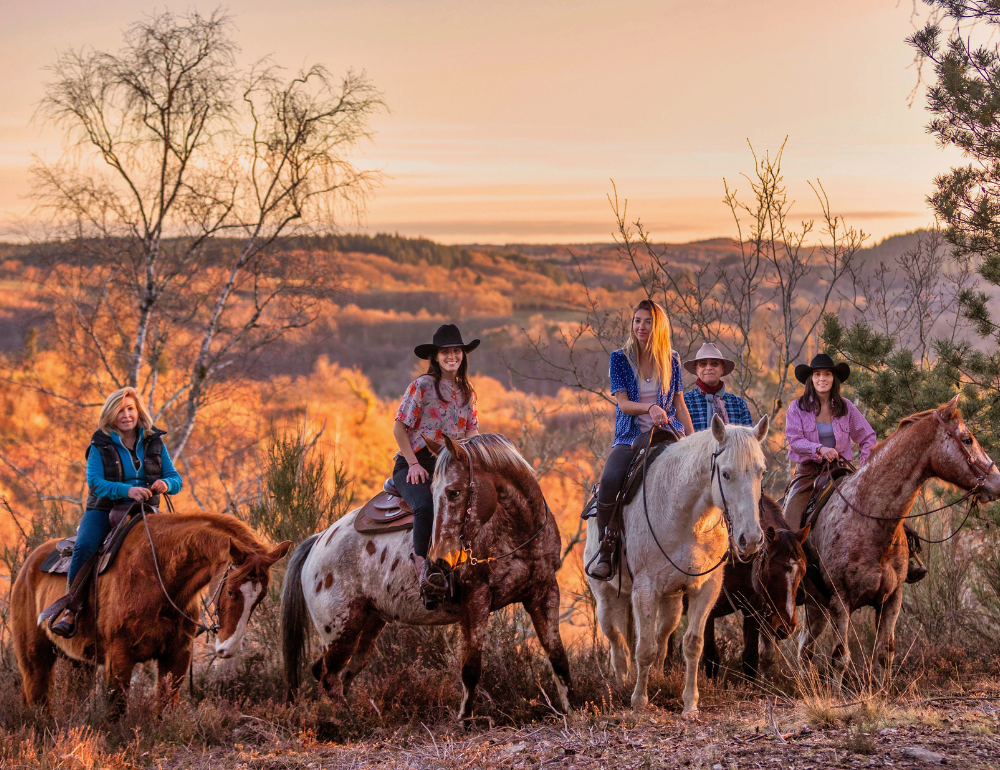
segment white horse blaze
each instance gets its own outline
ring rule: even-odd
[[[261,592],[263,587],[261,583],[252,583],[248,581],[240,585],[240,591],[243,596],[243,610],[233,634],[224,640],[220,638],[216,639],[215,650],[217,655],[222,658],[227,658],[232,656],[240,645],[247,629],[250,615]]]

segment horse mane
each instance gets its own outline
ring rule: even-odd
[[[512,442],[501,434],[481,434],[462,441],[460,445],[484,471],[495,473],[501,476],[514,476],[528,473],[534,479],[534,470],[518,451]],[[443,483],[444,475],[453,457],[447,446],[442,446],[435,465],[434,478],[435,487]]]
[[[945,405],[942,405],[934,409],[930,409],[915,413],[901,419],[895,430],[884,439],[876,444],[869,459],[873,459],[882,449],[889,442],[907,429],[931,416]]]
[[[174,514],[158,514],[149,518],[151,529],[155,534],[157,530],[166,535],[166,531],[172,530],[169,542],[170,550],[174,552],[183,552],[194,547],[202,546],[212,537],[220,537],[235,543],[252,556],[261,552],[262,544],[253,531],[247,524],[233,515],[203,512]],[[242,569],[249,571],[252,567],[253,559],[249,559]],[[228,541],[224,548],[228,553]]]
[[[766,469],[766,459],[757,438],[754,428],[732,425],[725,425],[727,458],[732,459],[734,465],[740,472],[758,468]],[[708,461],[713,453],[719,448],[711,429],[706,429],[692,434],[674,445],[688,452],[697,454],[697,461]]]

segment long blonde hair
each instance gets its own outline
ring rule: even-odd
[[[669,317],[665,309],[653,300],[644,299],[635,307],[629,325],[629,336],[622,348],[638,379],[640,377],[639,364],[640,344],[634,332],[634,315],[640,310],[649,311],[652,317],[652,329],[647,345],[647,351],[653,359],[655,374],[664,389],[669,388],[671,380],[673,364],[671,338],[671,327]]]
[[[123,403],[126,398],[132,398],[138,414],[138,423],[148,431],[152,426],[152,420],[144,404],[135,389],[131,387],[125,387],[115,391],[108,396],[100,412],[98,428],[106,434],[110,434],[113,430],[117,432],[114,424],[117,417],[122,408]]]

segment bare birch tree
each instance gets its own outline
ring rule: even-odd
[[[327,266],[315,265],[309,257],[280,248],[285,236],[331,229],[341,216],[360,213],[378,180],[378,173],[355,168],[348,155],[371,135],[370,117],[385,106],[380,94],[364,75],[350,72],[338,80],[319,64],[286,78],[281,69],[265,59],[242,71],[236,64],[231,20],[218,10],[210,16],[159,13],[130,27],[119,53],[79,50],[59,55],[39,113],[66,131],[68,151],[52,165],[37,159],[33,169],[35,196],[62,238],[48,283],[56,294],[56,316],[90,399],[98,402],[109,389],[130,385],[144,392],[158,419],[173,420],[172,452],[176,458],[186,449],[200,411],[222,376],[261,348],[316,319],[320,301],[336,278]]]

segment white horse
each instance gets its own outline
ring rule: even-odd
[[[757,552],[763,541],[758,511],[765,460],[761,446],[770,426],[766,414],[754,428],[725,425],[716,415],[709,430],[699,432],[666,448],[649,466],[645,480],[648,521],[641,491],[623,510],[624,551],[620,596],[618,577],[611,581],[588,580],[597,603],[597,617],[610,645],[613,670],[623,686],[628,676],[630,653],[634,653],[637,677],[631,700],[633,708],[645,708],[648,703],[647,686],[650,666],[663,659],[663,645],[678,625],[683,609],[683,596],[687,595],[689,624],[683,640],[686,669],[683,695],[684,717],[697,713],[698,699],[697,675],[706,620],[719,595],[724,570],[719,565],[731,544],[741,561]],[[598,551],[599,538],[596,520],[589,520],[584,564]],[[629,639],[633,621],[637,636],[633,652]],[[727,509],[732,529],[728,534],[723,509]]]

